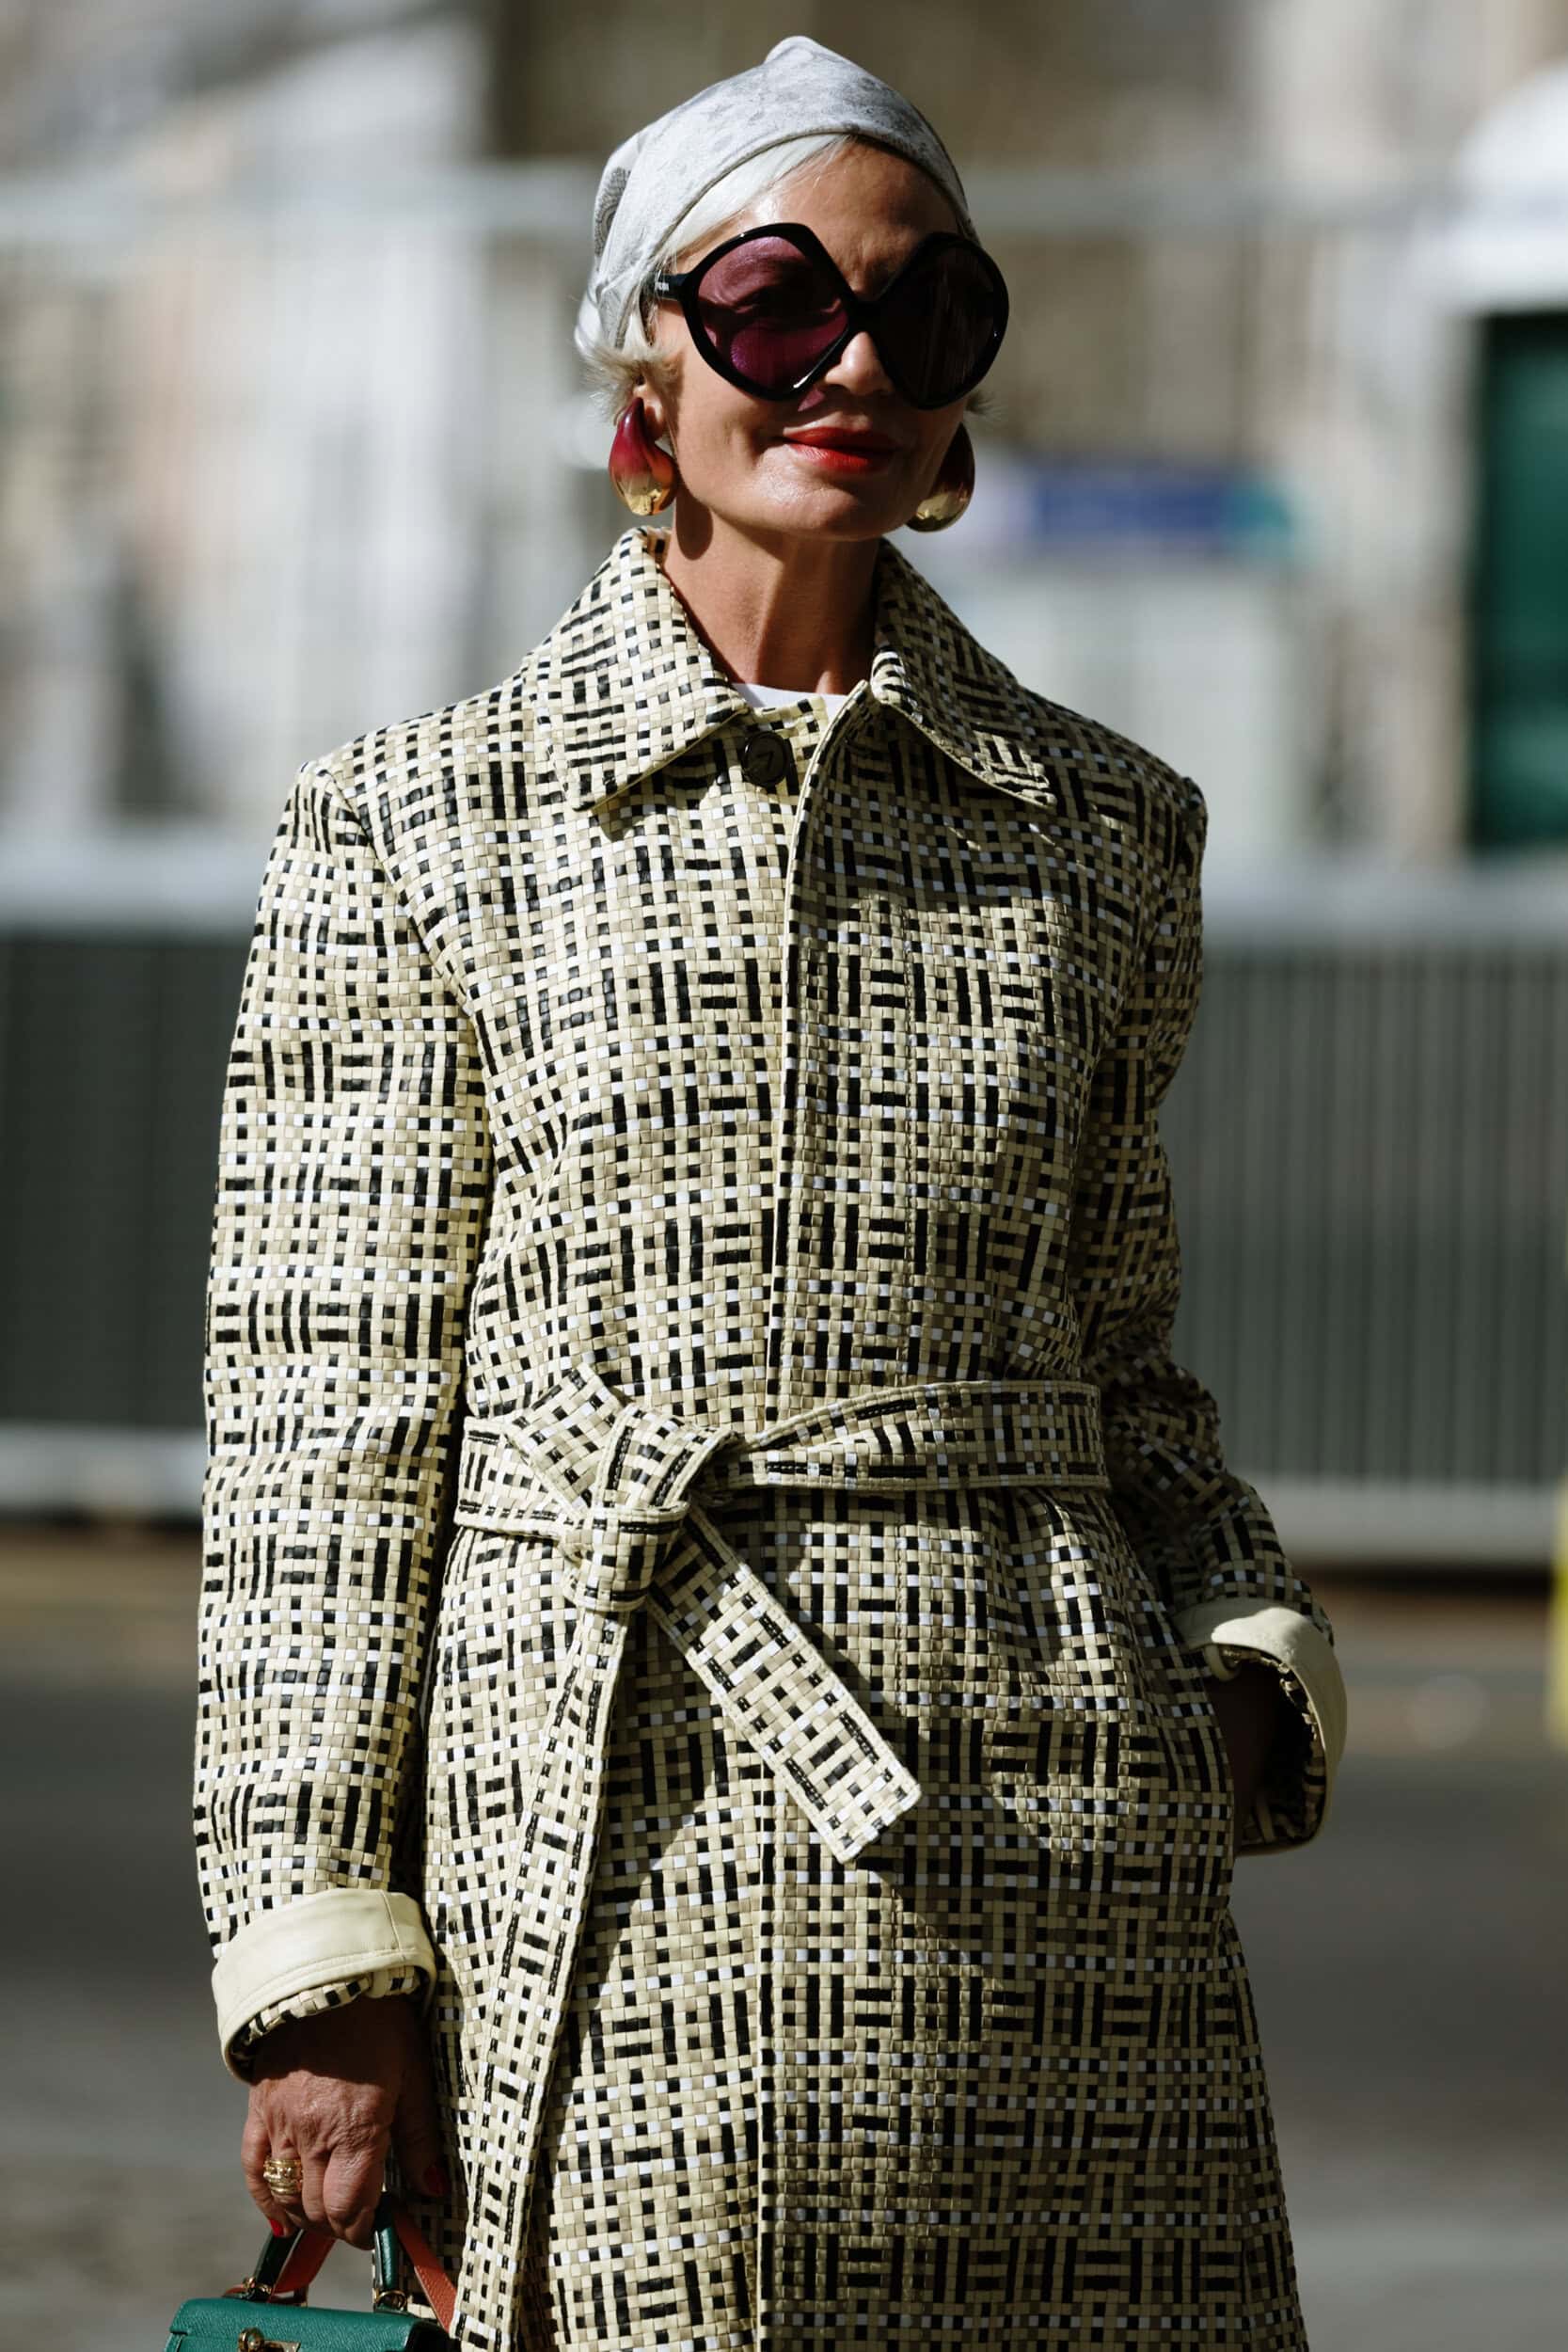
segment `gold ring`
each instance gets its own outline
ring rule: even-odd
[[[270,2157],[261,2167],[261,2176],[271,2189],[282,2200],[297,2195],[303,2184],[303,2166],[297,2159]]]

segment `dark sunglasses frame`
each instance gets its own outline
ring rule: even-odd
[[[875,297],[856,294],[819,239],[803,224],[779,223],[750,229],[721,243],[686,272],[656,274],[650,288],[655,298],[675,300],[681,307],[695,346],[707,364],[736,387],[757,398],[776,402],[792,400],[825,373],[859,332],[870,332],[888,378],[910,405],[926,410],[950,405],[975,387],[991,366],[1006,327],[1009,305],[1006,285],[994,261],[974,242],[953,232],[936,231],[925,238],[889,284]],[[783,390],[747,376],[709,342],[699,314],[701,282],[710,267],[737,247],[763,238],[784,239],[826,271],[845,310],[845,328],[803,374]],[[965,380],[937,400],[919,400],[908,391],[876,333],[879,313],[909,272],[946,247],[958,247],[980,264],[992,288],[996,309],[990,338],[976,366]]]

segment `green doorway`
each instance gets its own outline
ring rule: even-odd
[[[1482,321],[1479,507],[1471,604],[1472,743],[1468,838],[1482,850],[1568,843],[1568,310],[1497,314]]]

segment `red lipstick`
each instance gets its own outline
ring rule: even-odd
[[[806,453],[812,462],[826,470],[848,473],[866,473],[884,466],[898,453],[898,444],[880,435],[822,425],[784,436],[786,443]]]

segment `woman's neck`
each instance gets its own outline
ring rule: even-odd
[[[694,516],[688,509],[663,545],[662,568],[712,651],[735,679],[809,691],[847,692],[869,675],[874,628],[874,576],[880,540],[840,541],[779,534],[765,541],[744,535],[707,513]]]

